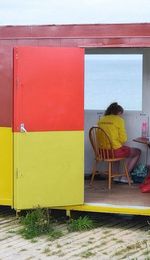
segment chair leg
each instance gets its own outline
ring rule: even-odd
[[[131,186],[131,179],[130,179],[127,167],[125,161],[123,161],[124,171],[125,169],[125,174],[127,178],[129,186]]]
[[[107,163],[109,164],[108,167],[109,167],[108,172],[108,189],[110,190],[111,189],[111,185],[112,171],[112,162]]]
[[[96,174],[97,162],[95,159],[92,170],[92,175],[90,183],[91,186],[93,184],[94,178]]]

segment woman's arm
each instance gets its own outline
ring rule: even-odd
[[[122,118],[120,118],[118,128],[118,132],[119,140],[122,145],[127,141],[127,135],[125,125],[124,119]]]

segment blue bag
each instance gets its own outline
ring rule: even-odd
[[[145,165],[141,163],[139,163],[133,170],[131,173],[131,177],[134,183],[142,183],[147,175],[148,173],[148,167]]]

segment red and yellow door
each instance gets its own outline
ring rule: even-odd
[[[83,167],[84,163],[84,139],[83,124],[84,110],[83,97],[84,75],[84,53],[83,49],[75,48],[59,48],[37,47],[19,47],[14,49],[14,123],[13,127],[14,137],[14,208],[19,209],[26,209],[39,206],[44,207],[72,205],[76,205],[83,204],[84,188],[84,171]]]

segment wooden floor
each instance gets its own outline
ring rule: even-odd
[[[108,190],[108,181],[106,180],[94,180],[93,184],[94,185],[90,186],[90,180],[85,180],[85,203],[104,203],[116,205],[127,206],[141,206],[150,207],[150,193],[141,193],[140,189],[138,184],[132,184],[129,188],[128,184],[118,183],[113,182],[111,191]]]

